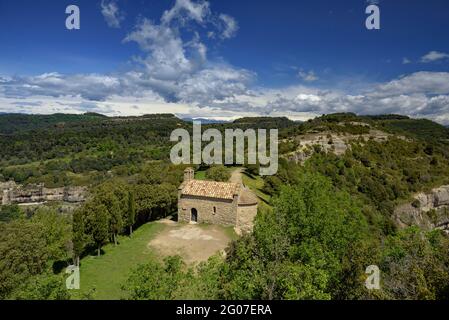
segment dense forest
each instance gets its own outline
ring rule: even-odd
[[[449,129],[431,121],[394,115],[360,116],[353,114],[332,114],[301,123],[282,118],[243,118],[230,123],[212,123],[203,126],[223,130],[229,128],[278,128],[281,141],[279,170],[275,176],[258,177],[258,165],[246,165],[245,176],[262,180],[262,186],[256,190],[264,205],[259,207],[254,233],[241,236],[227,247],[225,256],[217,255],[196,266],[186,265],[178,255],[161,260],[152,259],[130,271],[122,288],[126,299],[449,299],[449,237],[442,229],[425,230],[416,226],[399,227],[393,216],[396,205],[413,200],[412,195],[449,183]],[[83,257],[103,255],[102,249],[107,243],[120,247],[118,236],[130,237],[141,225],[176,213],[177,193],[185,166],[169,165],[170,133],[177,128],[191,129],[191,124],[172,115],[151,115],[140,117],[109,118],[98,114],[72,115],[59,114],[48,116],[20,115],[0,115],[0,183],[11,180],[24,185],[41,182],[50,187],[81,185],[89,187],[90,198],[72,212],[62,213],[57,202],[29,211],[15,205],[2,206],[0,212],[0,299],[89,299],[93,296],[75,296],[65,288],[63,269],[69,264],[82,262]],[[315,146],[304,163],[292,161],[287,156],[299,148],[298,137],[309,133],[323,133],[332,145],[332,135],[366,135],[367,139],[353,139],[348,149],[341,156]],[[368,265],[378,265],[383,274],[381,290],[367,290],[364,284],[365,270]],[[196,166],[206,172],[205,179],[224,181],[230,176],[224,167]],[[381,142],[369,136],[373,129],[388,134],[388,139]]]

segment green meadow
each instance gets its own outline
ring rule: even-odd
[[[116,300],[126,298],[121,289],[122,284],[125,282],[131,270],[138,265],[155,258],[154,252],[147,246],[154,236],[165,228],[163,224],[153,222],[143,225],[135,231],[131,237],[123,236],[119,238],[119,246],[109,244],[103,247],[101,256],[87,256],[82,259],[80,263],[80,290],[73,292],[73,299],[84,299],[89,298],[99,300]]]

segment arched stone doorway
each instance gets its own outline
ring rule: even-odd
[[[198,213],[197,209],[193,208],[191,210],[191,222],[196,222],[194,223],[198,222]]]

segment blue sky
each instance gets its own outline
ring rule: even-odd
[[[182,116],[220,118],[259,115],[287,116],[298,119],[306,119],[323,113],[349,111],[364,114],[397,113],[432,119],[449,124],[449,2],[442,0],[375,0],[381,11],[381,30],[365,29],[365,9],[370,3],[365,0],[328,1],[324,0],[287,1],[237,0],[216,1],[178,0],[109,0],[59,1],[0,0],[0,112],[16,112],[39,113],[95,111],[110,115],[135,115],[160,112],[172,112]],[[81,30],[65,29],[65,8],[71,4],[78,5],[81,13]]]

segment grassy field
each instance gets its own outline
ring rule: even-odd
[[[92,298],[100,300],[117,300],[125,297],[120,287],[126,280],[130,271],[136,266],[149,260],[155,258],[154,253],[148,248],[148,244],[154,236],[165,228],[165,225],[158,223],[149,223],[142,226],[134,232],[132,237],[119,237],[120,243],[116,248],[113,244],[108,245],[103,248],[104,253],[101,257],[91,256],[86,257],[81,260],[80,273],[80,281],[81,289],[73,295],[73,299],[81,299],[91,292]]]

